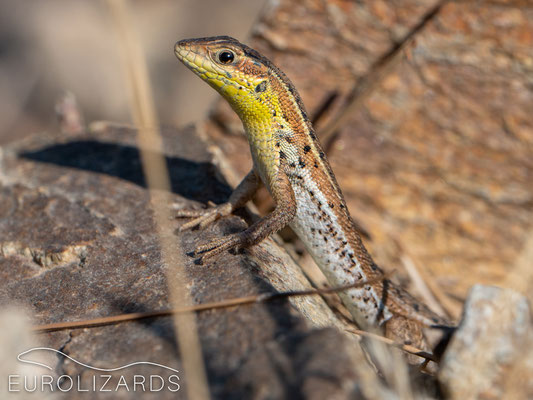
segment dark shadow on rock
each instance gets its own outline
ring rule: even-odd
[[[146,183],[142,168],[141,158],[138,149],[132,146],[101,142],[94,140],[79,140],[55,145],[31,152],[24,152],[20,156],[24,158],[39,162],[49,163],[61,166],[80,169],[114,176],[134,183],[145,188]],[[219,203],[225,201],[232,191],[228,185],[217,178],[215,166],[208,162],[195,162],[183,158],[165,156],[170,175],[172,192],[187,198],[203,202],[210,200]]]
[[[160,317],[142,318],[130,322],[141,325],[154,333],[154,335],[169,343],[172,347],[176,354],[179,354],[176,338],[176,334],[171,316],[158,316]],[[142,313],[158,311],[146,305],[127,298],[117,298],[113,293],[107,293],[108,304],[115,310],[116,314]]]

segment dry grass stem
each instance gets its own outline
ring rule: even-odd
[[[452,308],[450,301],[440,289],[426,273],[419,269],[413,259],[404,253],[401,257],[401,261],[414,286],[424,301],[433,311],[442,316],[451,316],[456,317],[457,307]]]
[[[514,267],[511,270],[504,285],[521,293],[528,297],[530,304],[533,304],[533,296],[532,292],[533,286],[533,231],[530,231],[525,241],[521,252],[515,263]]]
[[[135,123],[138,127],[138,143],[144,172],[151,196],[151,201],[160,242],[162,261],[166,268],[170,299],[172,307],[189,307],[192,303],[186,285],[189,279],[183,268],[183,252],[169,226],[171,215],[169,207],[171,190],[169,175],[163,154],[162,139],[158,128],[159,124],[155,107],[145,58],[129,16],[126,0],[107,0],[113,21],[116,26],[119,38],[119,43],[125,60],[124,65],[130,95],[131,111]],[[197,327],[195,314],[190,310],[175,315],[173,320],[187,383],[187,397],[191,399],[206,399],[210,397]]]

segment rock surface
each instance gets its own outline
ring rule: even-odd
[[[0,153],[0,304],[18,303],[26,307],[39,324],[63,321],[72,321],[131,312],[151,311],[169,308],[164,267],[161,263],[159,247],[135,142],[135,130],[105,125],[99,129],[79,136],[34,137],[2,149]],[[340,399],[361,396],[361,382],[370,381],[372,392],[380,393],[377,377],[364,360],[359,344],[329,326],[343,326],[319,296],[203,312],[198,315],[199,332],[211,393],[216,398],[279,398],[301,396],[310,398],[329,393]],[[62,331],[39,335],[40,344],[63,352],[88,365],[111,368],[137,361],[152,361],[180,370],[180,398],[185,398],[187,374],[178,355],[171,317],[166,317],[101,327]],[[195,304],[255,294],[309,288],[309,284],[290,256],[270,239],[244,254],[224,254],[214,262],[199,266],[188,258],[185,267],[190,280],[186,283]],[[166,155],[176,201],[186,206],[195,205],[194,201],[223,201],[231,191],[220,178],[205,145],[192,127],[179,131],[164,131]],[[245,227],[243,219],[233,217],[221,221],[205,231],[174,232],[175,239],[187,252],[206,239]],[[92,372],[69,359],[53,356],[54,373],[80,377],[83,389],[91,386]],[[142,366],[128,369],[124,374],[131,386],[133,374],[169,374],[163,369]],[[157,398],[176,398],[174,393],[164,391]],[[107,398],[105,393],[91,393],[91,398]],[[134,398],[135,394],[122,391],[122,398]],[[83,397],[83,393],[71,393],[69,398]],[[174,230],[182,222],[173,220]],[[121,378],[114,373],[114,385]]]
[[[477,285],[472,288],[465,305],[463,318],[442,359],[439,378],[450,399],[527,399],[533,397],[533,328],[527,298],[511,290]]]

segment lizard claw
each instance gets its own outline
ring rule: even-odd
[[[193,257],[198,256],[195,262],[196,263],[201,265],[205,259],[209,259],[227,250],[242,248],[248,245],[247,235],[243,231],[238,233],[232,234],[223,238],[214,240],[205,244],[199,246],[192,252],[188,254]]]
[[[198,209],[200,210],[190,209],[178,210],[174,213],[176,218],[193,218],[192,220],[180,226],[178,230],[181,232],[198,226],[201,230],[222,217],[229,215],[232,211],[232,207],[229,202],[206,209]]]

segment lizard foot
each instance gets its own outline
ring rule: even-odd
[[[188,255],[195,256],[199,256],[195,263],[202,264],[204,260],[211,258],[227,250],[233,249],[236,250],[249,246],[249,236],[246,231],[236,233],[226,236],[223,238],[213,240],[210,242],[203,245],[199,246],[192,252]]]
[[[210,208],[204,209],[188,209],[176,210],[173,215],[177,218],[193,218],[192,220],[180,226],[179,231],[181,232],[185,230],[193,228],[197,226],[202,229],[224,216],[230,215],[232,211],[232,205],[229,203],[225,203],[218,205],[211,203],[209,203]]]

